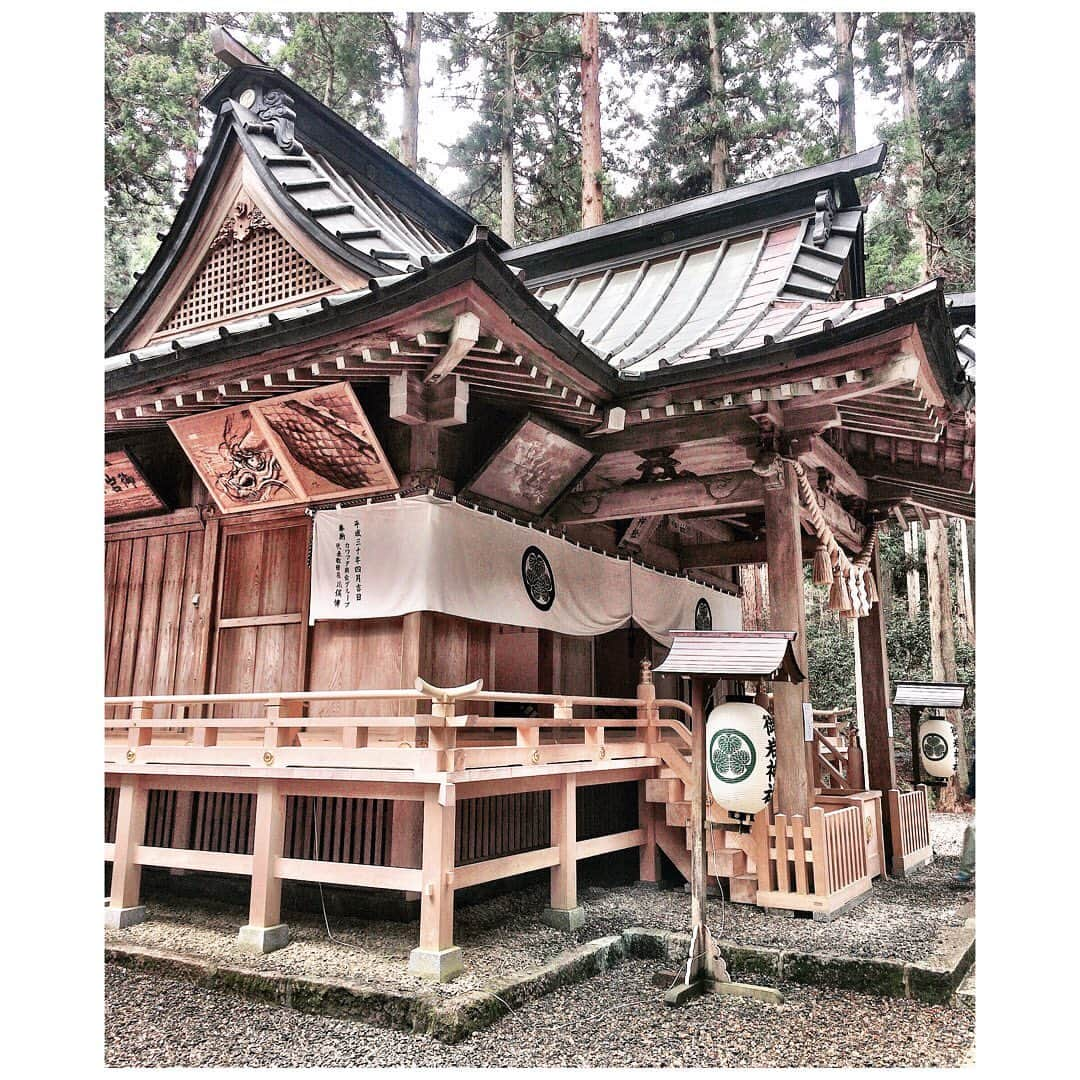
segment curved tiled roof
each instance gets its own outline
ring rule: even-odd
[[[420,256],[439,256],[450,249],[430,232],[410,220],[406,214],[392,207],[367,185],[343,169],[339,172],[322,153],[283,153],[258,117],[234,101],[233,108],[246,133],[251,146],[284,196],[306,215],[315,231],[329,233],[328,240],[341,242],[349,250],[381,263],[392,271],[405,272],[419,268]]]
[[[557,318],[581,337],[584,344],[620,371],[640,372],[754,348],[805,332],[804,325],[820,327],[825,311],[844,318],[854,309],[852,304],[826,304],[835,291],[861,223],[861,207],[836,212],[827,235],[814,242],[812,217],[661,255],[640,258],[606,269],[587,270],[536,285],[534,293],[546,306],[556,305]]]

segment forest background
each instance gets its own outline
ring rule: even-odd
[[[223,26],[511,243],[527,243],[836,157],[883,140],[889,147],[885,169],[859,183],[867,212],[867,293],[881,295],[941,276],[950,292],[975,292],[975,16],[971,13],[694,13],[154,12],[105,15],[105,311],[115,309],[151,256],[196,168],[211,120],[198,101],[227,70],[210,49],[210,27]],[[959,794],[974,791],[974,523],[953,521],[882,530],[882,601],[887,607],[891,679],[964,681],[972,687]],[[855,705],[853,624],[829,610],[826,595],[806,580],[812,699],[819,710]],[[747,626],[762,618],[762,568],[746,568]],[[910,746],[898,721],[899,768],[910,777]]]

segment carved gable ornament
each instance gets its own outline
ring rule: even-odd
[[[234,242],[243,243],[252,231],[273,231],[273,227],[260,209],[248,198],[240,197],[211,243],[209,250],[213,251],[224,244]]]

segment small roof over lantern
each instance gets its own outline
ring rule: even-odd
[[[797,634],[793,631],[722,631],[672,630],[673,643],[667,658],[655,670],[660,673],[737,678],[750,677],[797,683],[805,680],[791,646]]]
[[[896,684],[893,705],[945,708],[963,708],[966,696],[966,684],[942,683],[901,682]]]

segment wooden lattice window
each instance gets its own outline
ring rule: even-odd
[[[185,292],[163,330],[174,331],[223,321],[229,318],[275,307],[286,301],[319,294],[332,289],[335,285],[274,229],[258,209],[239,204],[216,237],[200,270]]]

